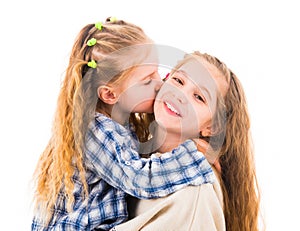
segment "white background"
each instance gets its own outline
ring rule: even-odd
[[[256,154],[257,172],[262,194],[262,211],[268,231],[285,230],[297,230],[299,222],[299,173],[298,169],[299,153],[299,95],[300,40],[299,29],[300,16],[297,1],[206,1],[119,1],[115,0],[97,1],[28,1],[14,0],[0,3],[0,53],[1,73],[0,96],[1,103],[0,124],[1,146],[0,175],[1,179],[0,204],[1,215],[0,230],[30,230],[31,216],[30,200],[31,196],[30,180],[38,158],[48,141],[60,83],[68,60],[68,56],[76,35],[85,24],[105,20],[109,15],[140,25],[156,43],[173,46],[188,52],[198,50],[212,54],[224,61],[239,77],[245,89],[252,121],[252,132]]]

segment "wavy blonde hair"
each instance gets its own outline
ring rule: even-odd
[[[224,211],[226,223],[226,230],[231,231],[258,231],[258,224],[260,200],[259,189],[256,174],[254,156],[250,131],[250,121],[245,94],[242,85],[236,76],[225,64],[215,57],[207,54],[200,54],[198,51],[196,54],[214,66],[224,77],[227,80],[229,87],[224,99],[226,118],[226,129],[223,130],[225,133],[223,145],[221,147],[219,160],[221,167],[221,183],[224,201]]]
[[[67,199],[67,207],[70,212],[74,201],[73,189],[74,191],[74,182],[71,180],[76,170],[79,172],[81,181],[84,187],[83,196],[87,196],[88,188],[85,176],[85,169],[83,149],[85,133],[88,123],[96,111],[109,115],[105,104],[97,98],[97,88],[103,83],[116,83],[128,76],[132,68],[124,70],[124,62],[131,58],[129,48],[127,53],[113,55],[106,59],[107,55],[127,47],[140,44],[151,43],[151,41],[145,34],[141,28],[133,24],[121,20],[110,22],[109,17],[104,24],[101,30],[97,29],[94,24],[87,25],[81,30],[76,39],[72,49],[68,65],[58,98],[57,105],[52,131],[52,135],[47,146],[41,155],[34,173],[35,188],[34,203],[40,217],[46,222],[50,219],[59,193],[63,193]],[[140,124],[134,127],[141,140],[146,140],[149,134],[143,129],[148,126],[148,117],[142,114],[140,115],[132,115],[131,122]],[[97,68],[93,69],[87,66],[88,62],[92,60],[97,60]],[[87,41],[92,38],[96,38],[97,42],[94,46],[88,46]],[[134,65],[133,60],[130,65]],[[135,62],[141,61],[136,59]]]

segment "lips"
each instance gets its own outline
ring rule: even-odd
[[[169,102],[165,101],[164,104],[165,107],[168,112],[173,115],[180,116],[181,118],[181,114],[180,111],[175,107],[177,106],[173,106],[175,105]]]

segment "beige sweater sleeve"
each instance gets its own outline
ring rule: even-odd
[[[199,186],[189,186],[166,197],[152,200],[142,200],[134,199],[129,202],[130,215],[134,218],[114,228],[113,230],[122,231],[133,231],[137,230],[148,231],[191,231],[195,230],[206,231],[225,231],[225,221],[223,211],[222,193],[221,190],[220,185],[217,181],[215,184],[206,184]]]

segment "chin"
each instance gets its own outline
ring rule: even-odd
[[[140,113],[147,113],[152,114],[153,113],[153,109],[148,109],[150,110],[146,110]]]
[[[133,113],[153,113],[153,111],[154,113],[153,108],[149,108],[151,109],[147,108],[145,109],[139,109],[133,110]]]
[[[171,121],[167,119],[169,118],[159,118],[155,117],[155,119],[158,125],[168,131],[174,130],[174,123],[170,122]]]

